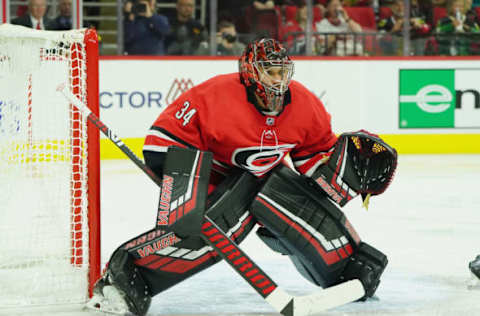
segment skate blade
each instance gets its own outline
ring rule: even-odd
[[[111,314],[116,315],[128,316],[132,315],[129,311],[128,307],[120,293],[112,286],[105,286],[103,289],[104,296],[99,295],[95,295],[85,304],[85,308],[91,310],[101,313]]]

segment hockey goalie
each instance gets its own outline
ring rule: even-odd
[[[163,214],[163,210],[175,203],[185,205],[183,212],[187,213],[189,194],[179,195],[177,191],[182,185],[188,186],[190,182],[174,180],[186,170],[191,170],[200,158],[193,159],[192,152],[211,153],[202,157],[211,167],[207,176],[197,175],[193,178],[204,191],[195,191],[197,199],[204,192],[204,211],[234,242],[241,243],[254,229],[260,239],[274,251],[288,256],[301,275],[319,287],[328,288],[353,279],[359,279],[364,290],[362,300],[372,297],[380,284],[381,276],[388,262],[386,255],[360,238],[340,208],[359,195],[367,202],[369,197],[383,193],[393,178],[397,162],[397,152],[376,135],[363,131],[344,133],[337,137],[332,131],[330,117],[319,99],[299,82],[292,80],[294,64],[280,43],[272,39],[261,39],[249,43],[239,61],[239,72],[217,76],[187,91],[172,103],[157,118],[145,139],[144,152],[145,162],[163,181],[159,201],[159,215],[156,227],[124,243],[113,253],[103,274],[94,287],[94,295],[87,305],[91,309],[120,314],[146,315],[153,297],[220,261],[221,257],[196,234],[194,221],[177,221],[178,225],[175,229],[161,228],[160,223],[172,221],[168,217],[182,214]],[[284,162],[288,154],[294,166]]]

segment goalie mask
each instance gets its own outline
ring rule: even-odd
[[[263,102],[268,111],[276,112],[280,112],[283,107],[285,93],[286,93],[294,71],[293,64],[284,47],[277,41],[273,39],[260,39],[248,45],[239,60],[239,70],[242,83],[248,88],[253,89],[255,93]]]

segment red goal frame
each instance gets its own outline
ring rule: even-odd
[[[100,226],[100,152],[99,131],[92,123],[88,123],[87,136],[88,160],[87,164],[88,172],[88,217],[89,239],[89,270],[88,274],[89,286],[89,295],[91,298],[93,286],[96,281],[100,276],[101,255]],[[99,60],[98,37],[94,29],[88,29],[85,34],[84,41],[86,53],[86,70],[87,78],[86,82],[87,88],[87,104],[90,109],[95,115],[99,116]],[[75,211],[72,205],[72,219]]]

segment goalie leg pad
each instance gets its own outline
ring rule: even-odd
[[[276,248],[281,252],[289,255],[300,273],[315,284],[324,288],[336,284],[350,258],[357,247],[359,240],[343,214],[325,195],[321,196],[316,186],[309,178],[297,174],[289,168],[282,166],[274,170],[252,204],[250,210],[257,219],[271,234],[270,239],[275,238],[284,249]],[[273,245],[271,239],[267,244]]]
[[[148,285],[153,296],[158,294],[220,261],[220,257],[198,236],[189,236],[183,239],[177,236],[172,232],[168,232],[161,230],[151,230],[127,242],[123,246],[135,259],[134,263]],[[259,190],[260,184],[257,178],[246,172],[239,172],[225,179],[207,199],[207,215],[239,245],[251,231],[256,223],[252,215],[248,212],[248,208]]]
[[[359,279],[361,282],[365,290],[365,296],[359,299],[363,301],[374,294],[380,282],[380,278],[388,262],[386,255],[366,243],[361,242],[356,251],[349,259],[348,263],[345,268],[339,279],[339,283],[354,279]]]

